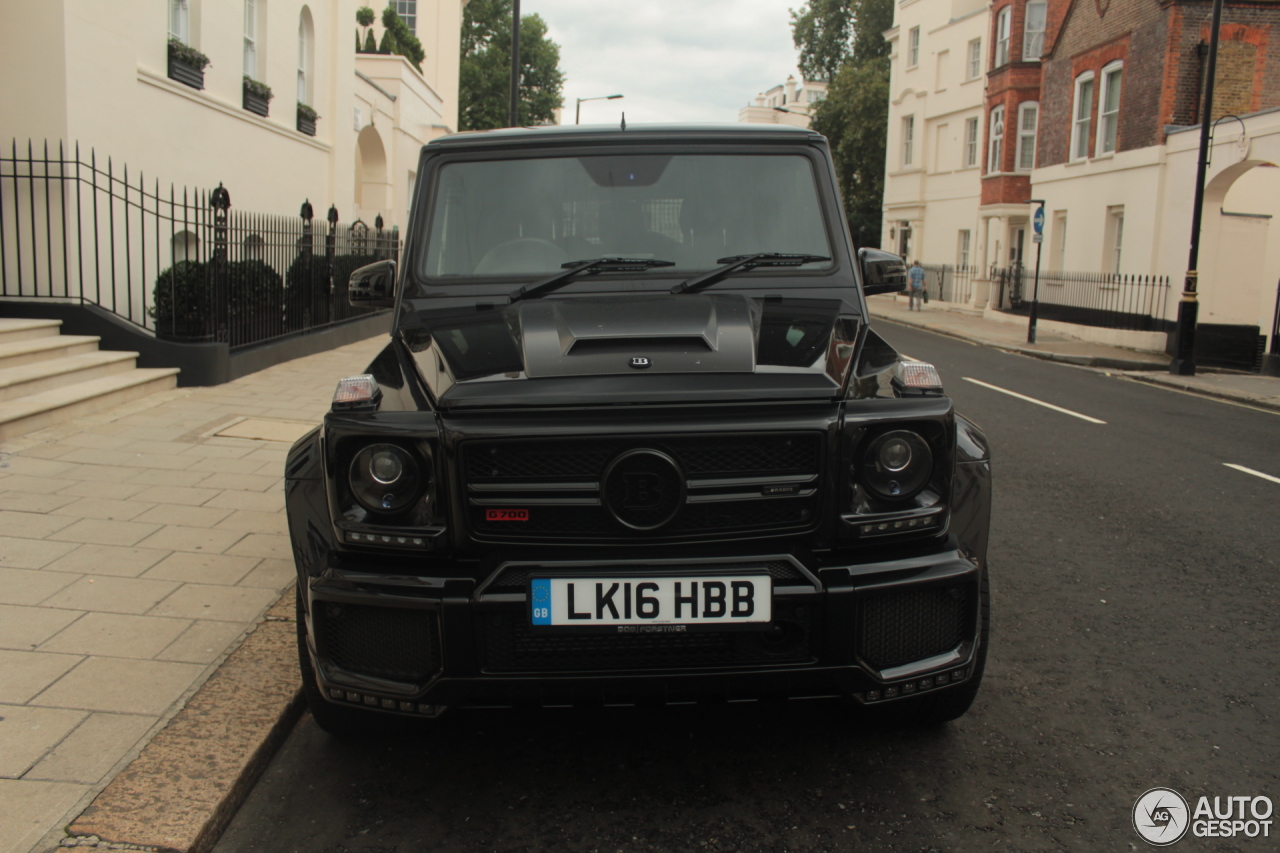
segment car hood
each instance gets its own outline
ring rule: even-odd
[[[858,330],[856,317],[843,315],[840,300],[772,297],[754,298],[739,294],[633,295],[530,299],[504,306],[432,307],[427,300],[407,305],[398,322],[398,337],[411,358],[418,380],[441,408],[567,405],[625,402],[693,402],[743,400],[833,398],[843,389]]]

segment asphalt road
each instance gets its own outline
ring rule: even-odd
[[[971,713],[953,724],[924,731],[857,728],[842,707],[826,702],[593,712],[547,712],[531,717],[502,712],[456,714],[426,738],[334,742],[304,716],[215,851],[280,851],[505,851],[1096,851],[1146,848],[1129,824],[1134,799],[1152,786],[1171,786],[1188,798],[1263,794],[1280,801],[1280,697],[1276,638],[1280,529],[1280,484],[1231,468],[1227,462],[1280,477],[1280,415],[1155,388],[1105,374],[1011,355],[882,322],[879,330],[907,355],[936,363],[958,408],[984,427],[994,449],[996,497],[991,548],[993,603],[992,647],[984,686]],[[1174,849],[1233,851],[1276,850],[1275,827],[1271,839],[1183,839]],[[1106,423],[1088,421],[973,383],[972,378]]]

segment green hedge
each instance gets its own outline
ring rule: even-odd
[[[279,274],[260,259],[227,262],[224,282],[214,281],[212,264],[195,261],[182,261],[165,270],[156,279],[153,294],[153,304],[149,312],[155,320],[158,336],[187,340],[224,340],[234,346],[275,337],[283,332],[284,282]]]
[[[298,255],[285,275],[285,326],[289,332],[324,324],[353,315],[347,305],[348,283],[354,269],[379,261],[379,256],[363,254],[336,255],[333,266],[333,289],[330,293],[323,255]]]

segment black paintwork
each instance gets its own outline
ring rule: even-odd
[[[991,500],[989,450],[979,428],[953,412],[947,397],[897,398],[887,382],[899,355],[869,327],[857,261],[841,214],[825,139],[804,130],[743,126],[723,128],[565,129],[461,134],[426,145],[400,278],[392,339],[368,368],[383,392],[375,411],[334,413],[292,447],[286,469],[289,525],[299,575],[306,654],[318,674],[313,703],[332,690],[414,708],[621,694],[822,693],[868,698],[884,684],[938,668],[973,666],[980,658],[978,602],[984,589]],[[819,189],[833,237],[833,262],[821,272],[768,268],[717,282],[714,292],[672,296],[670,278],[591,277],[535,299],[510,304],[511,281],[434,287],[411,280],[436,168],[445,160],[561,151],[575,154],[605,148],[620,150],[801,150],[818,165]],[[570,444],[604,437],[659,450],[675,437],[783,435],[820,435],[822,464],[812,517],[783,533],[746,529],[688,535],[660,529],[640,534],[625,528],[550,541],[519,533],[480,532],[470,518],[463,452],[469,442],[554,437]],[[598,571],[619,563],[712,566],[725,561],[788,560],[807,580],[775,586],[778,613],[803,612],[813,658],[808,662],[703,668],[526,674],[486,672],[482,649],[489,618],[528,619],[524,594],[485,591],[504,566],[533,563],[559,572]],[[946,660],[877,671],[854,652],[858,606],[875,592],[961,584],[974,602],[970,635]],[[325,601],[430,611],[437,616],[440,670],[423,679],[400,681],[340,669],[315,646],[315,607]],[[372,442],[394,442],[418,455],[434,478],[413,511],[382,518],[356,505],[347,491],[346,472],[357,449]],[[914,429],[928,442],[936,464],[928,486],[912,501],[892,506],[869,495],[851,474],[868,442],[889,429]],[[911,516],[937,519],[932,529],[879,535],[865,525]],[[406,548],[345,541],[352,532],[419,537],[422,547]],[[632,355],[652,359],[644,371],[629,368]]]

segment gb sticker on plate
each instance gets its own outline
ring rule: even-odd
[[[531,581],[532,623],[536,625],[551,625],[551,580],[545,579],[535,579]]]

